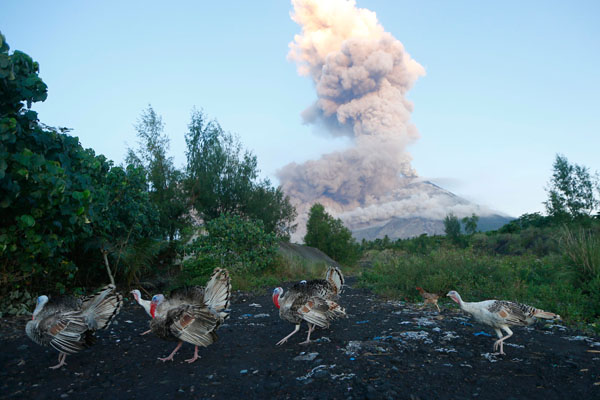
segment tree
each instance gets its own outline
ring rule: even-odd
[[[598,182],[597,178],[591,176],[588,168],[575,164],[571,164],[565,156],[557,154],[553,166],[553,174],[546,190],[548,194],[548,200],[544,202],[548,215],[558,219],[571,218],[576,218],[584,216],[590,216],[598,205],[598,201],[594,194],[594,189],[598,187]]]
[[[289,201],[289,197],[285,195],[280,187],[275,188],[271,186],[270,180],[266,179],[255,186],[248,199],[242,208],[244,214],[251,216],[262,221],[266,232],[273,232],[282,240],[289,241],[291,234],[296,230],[296,224],[293,223],[297,215],[296,211]]]
[[[476,232],[479,219],[477,215],[473,213],[471,217],[465,217],[461,220],[462,222],[465,226],[464,228],[466,233],[470,235],[474,234]]]
[[[182,191],[182,173],[175,168],[172,157],[168,157],[167,153],[170,143],[168,136],[164,132],[164,125],[161,118],[150,105],[143,112],[135,126],[139,140],[137,152],[129,148],[126,159],[127,163],[143,168],[149,185],[150,198],[159,212],[158,226],[162,237],[167,238],[172,241],[186,224],[185,216],[188,210]]]
[[[358,251],[359,247],[352,236],[351,231],[345,227],[340,219],[336,219],[326,212],[324,206],[316,202],[311,208],[309,212],[309,218],[307,224],[307,232],[304,238],[306,245],[318,248],[330,257],[341,263],[352,264],[358,260],[359,253]]]
[[[446,236],[450,238],[450,240],[456,244],[460,243],[461,229],[460,222],[456,216],[452,212],[445,217],[444,221],[444,229]]]
[[[292,223],[296,215],[295,210],[280,188],[273,188],[268,180],[258,180],[257,158],[251,152],[244,150],[238,138],[224,131],[216,121],[207,121],[202,111],[193,111],[186,139],[187,149],[186,154],[187,160],[185,189],[190,203],[206,222],[223,214],[229,214],[245,216],[251,219],[262,221],[267,232],[274,232],[281,238],[288,238],[295,228]]]

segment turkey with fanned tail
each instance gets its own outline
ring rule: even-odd
[[[218,338],[215,331],[228,316],[228,312],[231,290],[230,278],[227,269],[216,268],[213,273],[205,288],[197,287],[184,288],[173,292],[168,299],[161,294],[154,295],[150,305],[150,313],[152,317],[150,324],[150,330],[162,339],[178,341],[178,344],[171,354],[164,358],[158,358],[162,361],[172,361],[174,356],[185,341],[196,346],[193,358],[184,361],[191,363],[198,359],[198,346],[205,347],[215,342]]]
[[[45,295],[39,296],[32,318],[26,325],[26,334],[35,342],[41,345],[49,345],[59,352],[58,364],[49,368],[56,369],[66,365],[65,361],[67,354],[73,354],[82,349],[90,346],[95,342],[94,331],[108,327],[119,311],[122,305],[122,296],[115,291],[115,285],[107,285],[93,295],[80,299],[69,297],[50,298]]]
[[[281,286],[274,289],[272,298],[275,305],[279,310],[280,317],[296,325],[294,331],[279,341],[276,345],[282,345],[293,335],[299,331],[302,321],[306,321],[309,328],[307,338],[302,344],[310,344],[310,335],[316,326],[328,328],[332,320],[346,316],[345,310],[336,302],[343,289],[344,278],[339,268],[330,266],[327,271],[325,279],[302,281],[292,286],[285,295]]]

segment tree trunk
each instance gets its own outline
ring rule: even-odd
[[[102,252],[105,263],[105,264],[110,281],[113,286],[117,286],[115,284],[114,278],[111,272],[107,256],[108,252],[107,250],[102,249],[101,252]]]

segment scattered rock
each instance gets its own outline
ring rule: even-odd
[[[311,361],[315,359],[319,354],[318,352],[308,353],[306,353],[302,352],[301,354],[293,358],[294,361]]]

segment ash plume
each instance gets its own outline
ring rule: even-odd
[[[290,46],[289,59],[296,62],[300,74],[310,76],[315,84],[318,100],[301,114],[305,122],[320,125],[332,136],[344,135],[352,139],[353,147],[344,151],[335,152],[301,164],[291,163],[278,171],[278,177],[284,190],[299,207],[300,214],[317,200],[336,213],[367,206],[397,187],[402,177],[417,177],[410,164],[411,156],[404,150],[419,137],[417,129],[409,120],[414,106],[404,97],[418,77],[425,74],[424,68],[410,57],[400,42],[382,28],[373,12],[357,8],[354,1],[336,0],[292,0],[294,11],[291,18],[302,27],[302,33],[296,36]]]

